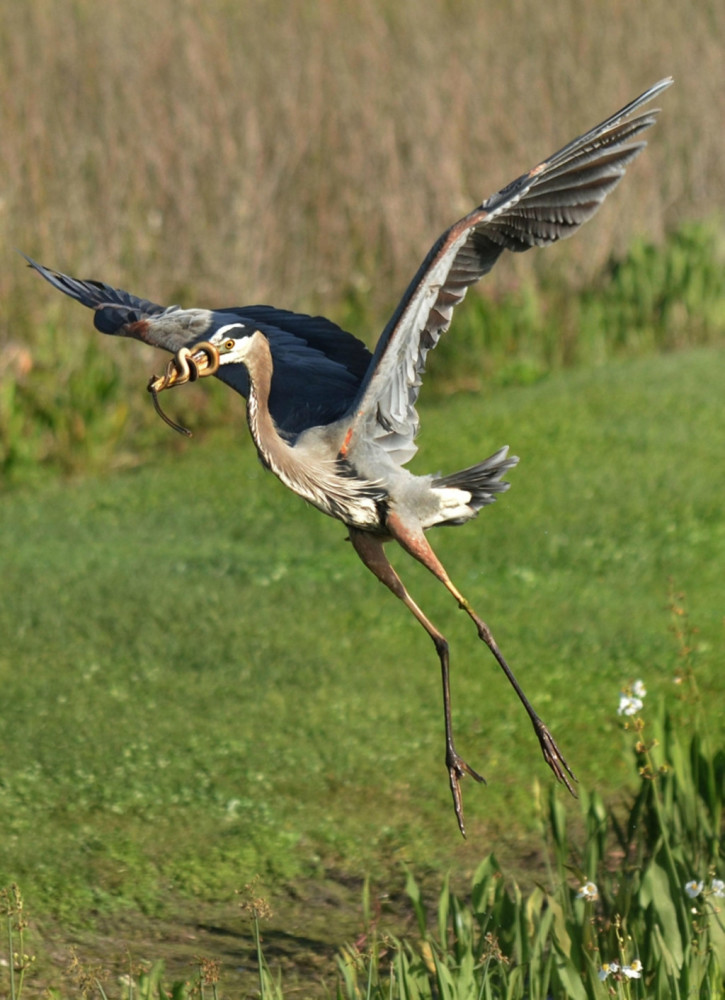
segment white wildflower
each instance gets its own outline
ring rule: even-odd
[[[702,892],[704,885],[703,881],[698,882],[693,879],[685,884],[685,891],[690,898],[694,899]]]
[[[711,885],[711,894],[717,898],[725,898],[725,881],[718,879],[713,879]]]
[[[611,973],[613,975],[619,972],[619,966],[617,962],[613,962],[611,963],[604,963],[598,974],[599,981],[605,981]]]
[[[631,691],[632,695],[639,699],[645,699],[647,692],[647,690],[642,680],[638,678],[632,685]]]
[[[596,901],[599,897],[598,886],[593,881],[587,881],[581,885],[576,898],[582,898],[588,901]]]
[[[643,709],[643,701],[639,698],[633,696],[621,691],[619,706],[617,710],[617,714],[631,716],[635,715]]]
[[[622,966],[622,972],[628,979],[637,979],[641,978],[642,972],[642,964],[637,958],[628,966]]]

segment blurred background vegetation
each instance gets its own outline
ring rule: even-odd
[[[0,467],[6,482],[26,480],[45,468],[67,471],[138,461],[127,443],[176,442],[155,420],[142,387],[151,366],[145,347],[122,351],[90,332],[90,316],[41,285],[12,250],[16,247],[76,277],[98,278],[167,304],[215,306],[259,302],[327,314],[372,343],[428,247],[447,225],[530,166],[668,73],[677,84],[660,99],[665,112],[650,139],[650,148],[593,224],[557,250],[506,260],[468,300],[455,335],[435,357],[437,392],[469,385],[486,379],[527,382],[554,366],[717,339],[725,326],[723,209],[725,205],[725,71],[722,56],[725,13],[722,3],[610,3],[443,0],[422,5],[414,0],[237,3],[226,0],[136,0],[98,4],[90,0],[1,1],[4,30],[0,36],[0,223],[3,239],[0,277]],[[186,394],[196,426],[219,421],[232,399],[208,391]]]

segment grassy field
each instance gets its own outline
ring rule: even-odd
[[[367,873],[391,883],[403,860],[422,873],[452,868],[464,879],[491,847],[519,860],[529,849],[536,821],[532,806],[535,783],[550,783],[528,723],[503,677],[444,593],[419,567],[396,560],[414,594],[451,639],[455,720],[460,751],[489,777],[489,787],[464,787],[469,839],[464,845],[456,830],[445,776],[438,670],[427,636],[357,562],[340,527],[299,502],[262,470],[241,428],[201,437],[140,469],[6,496],[0,509],[3,561],[0,607],[3,763],[0,785],[0,884],[18,881],[33,912],[69,929],[91,918],[114,921],[138,911],[159,919],[211,900],[226,913],[236,891],[258,873],[269,886],[333,877],[343,883]],[[528,693],[556,734],[584,787],[617,796],[630,767],[615,712],[621,683],[642,676],[654,699],[672,695],[679,650],[670,632],[670,591],[684,591],[697,631],[695,655],[707,722],[716,741],[722,737],[722,574],[725,540],[721,350],[707,349],[551,376],[537,384],[436,401],[425,408],[418,468],[458,468],[507,441],[522,458],[511,492],[466,530],[439,532],[433,541],[457,583],[484,614]]]

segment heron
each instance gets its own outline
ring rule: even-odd
[[[428,355],[449,327],[455,307],[463,301],[469,287],[489,272],[504,250],[520,252],[570,236],[593,215],[646,145],[640,135],[655,123],[659,109],[639,110],[674,82],[668,77],[493,195],[447,229],[430,248],[371,353],[361,341],[328,320],[262,305],[216,309],[164,307],[98,281],[78,280],[25,258],[32,267],[59,290],[94,311],[94,326],[102,333],[133,338],[173,353],[164,375],[152,378],[148,387],[165,420],[157,399],[160,392],[213,374],[246,398],[247,423],[261,462],[297,495],[345,525],[351,545],[366,567],[403,603],[429,635],[438,656],[443,692],[446,768],[460,834],[466,836],[461,785],[464,776],[483,783],[484,779],[457,751],[452,728],[449,643],[411,595],[386,555],[385,545],[393,540],[434,575],[468,616],[515,691],[534,728],[546,764],[573,795],[576,778],[551,733],[529,701],[483,618],[452,580],[430,544],[427,532],[438,525],[464,525],[510,487],[503,476],[519,462],[505,445],[484,460],[454,473],[417,475],[405,468],[415,453],[419,419],[416,406]]]

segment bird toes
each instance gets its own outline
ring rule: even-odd
[[[561,752],[549,729],[539,719],[536,730],[544,758],[556,777],[567,789],[573,797],[577,797],[571,781],[576,782],[578,780]]]
[[[466,835],[460,781],[467,774],[479,783],[486,783],[485,778],[476,771],[450,747],[445,758],[449,773],[449,781],[453,799],[454,809],[461,834],[465,839]]]

